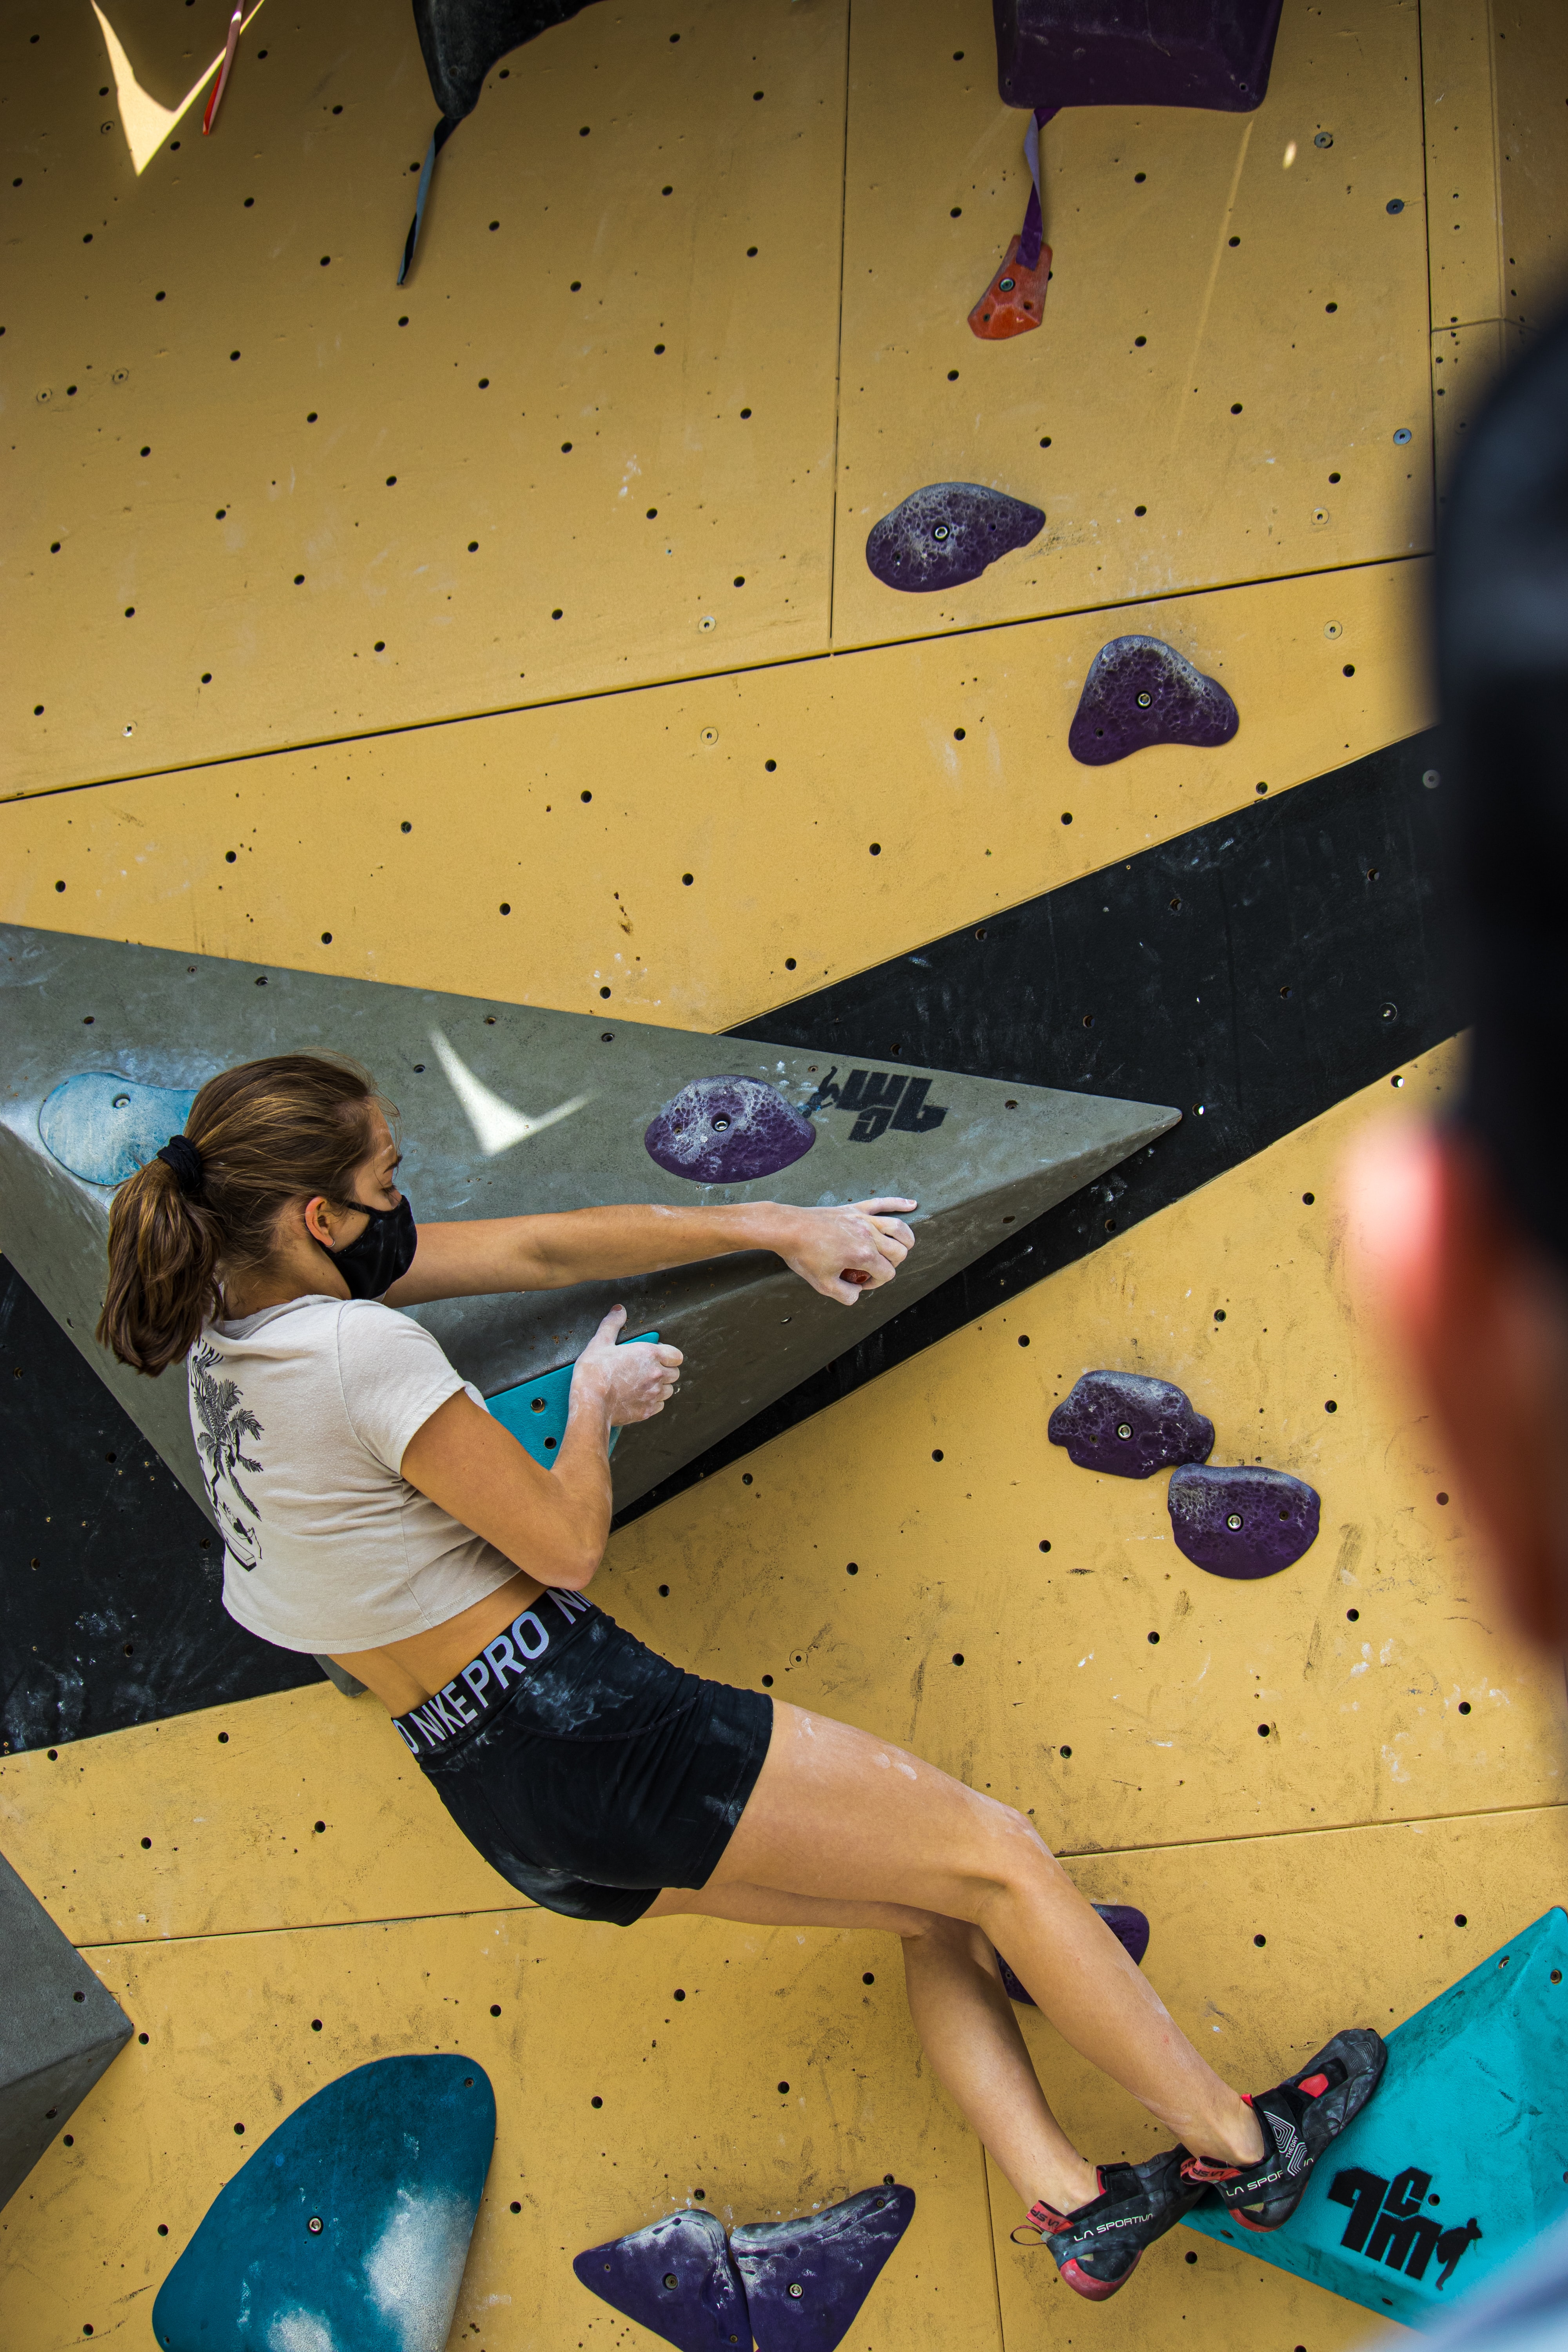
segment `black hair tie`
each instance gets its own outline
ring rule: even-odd
[[[196,1198],[203,1190],[204,1164],[197,1149],[182,1134],[170,1139],[155,1156],[173,1170],[182,1194],[188,1198]]]

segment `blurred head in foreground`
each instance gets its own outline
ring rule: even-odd
[[[1455,1477],[1489,1536],[1516,1617],[1538,1642],[1568,1650],[1568,320],[1532,350],[1491,404],[1459,472],[1438,565],[1437,645],[1452,897],[1475,1021],[1463,1106],[1449,1125],[1386,1129],[1363,1145],[1350,1171],[1351,1210],[1363,1263],[1444,1423]]]

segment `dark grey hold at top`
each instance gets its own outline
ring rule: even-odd
[[[454,124],[470,113],[479,102],[487,75],[503,56],[577,15],[591,0],[414,0],[414,17],[432,90],[442,115]]]

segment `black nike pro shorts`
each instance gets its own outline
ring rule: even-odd
[[[549,1589],[432,1698],[394,1720],[461,1832],[504,1879],[541,1906],[575,1918],[629,1925],[641,1916],[662,1888],[701,1888],[717,1866],[760,1773],[772,1733],[771,1697],[695,1676],[658,1656],[577,1592]]]

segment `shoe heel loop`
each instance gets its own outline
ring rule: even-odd
[[[1010,2233],[1011,2242],[1021,2246],[1039,2242],[1047,2235],[1068,2226],[1068,2218],[1041,2200],[1031,2207],[1024,2222],[1016,2226]],[[1026,2231],[1028,2235],[1020,2235],[1020,2231]]]
[[[1240,2175],[1240,2168],[1216,2165],[1200,2158],[1189,2157],[1183,2160],[1181,2168],[1182,2176],[1190,2180],[1205,2184],[1219,2184],[1237,2179]]]

